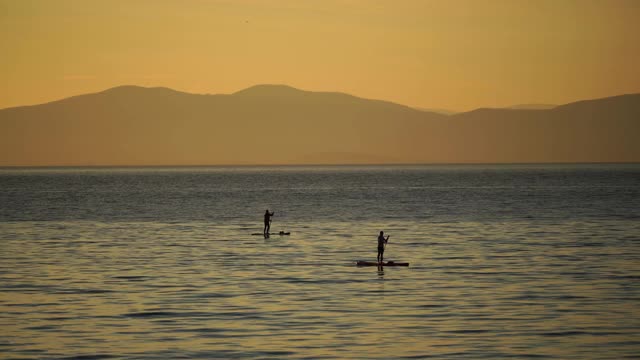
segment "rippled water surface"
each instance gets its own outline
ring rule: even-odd
[[[608,359],[637,358],[640,348],[640,165],[448,166],[170,168],[0,169],[0,358],[248,358],[291,359],[350,358],[477,358]],[[391,235],[384,259],[411,262],[409,267],[355,267],[355,260],[375,260],[378,231]],[[253,236],[262,231],[262,215],[267,207],[275,212],[273,230],[291,231],[291,236]]]

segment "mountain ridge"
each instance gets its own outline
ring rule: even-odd
[[[273,97],[291,95],[320,94],[329,94],[370,101],[377,101],[385,103],[394,104],[414,110],[442,115],[451,116],[484,110],[550,110],[573,104],[587,103],[600,100],[630,97],[639,97],[640,93],[631,93],[615,95],[599,98],[587,99],[579,100],[563,104],[521,104],[498,108],[492,107],[481,107],[466,111],[456,111],[432,108],[414,107],[382,99],[374,99],[364,98],[344,92],[318,91],[305,90],[284,84],[257,84],[228,94],[224,93],[216,94],[204,93],[206,94],[187,92],[173,89],[168,87],[156,86],[150,87],[126,84],[116,86],[99,91],[82,94],[73,95],[65,98],[53,100],[37,104],[12,106],[0,109],[0,111],[17,108],[39,106],[81,97],[102,94],[115,94],[125,92],[141,92],[150,91],[159,93],[196,96],[233,96],[237,95],[246,96],[264,96]]]
[[[289,86],[262,84],[231,94],[193,94],[160,87],[121,86],[94,93],[75,96],[43,104],[0,109],[0,166],[151,165],[280,164],[314,161],[321,163],[361,162],[404,163],[622,162],[640,162],[640,148],[633,135],[640,132],[640,93],[575,102],[544,110],[482,108],[450,115],[437,114],[382,100],[370,100],[343,93],[304,91]]]
[[[545,110],[554,108],[558,106],[559,105],[551,104],[516,104],[518,105],[513,105],[506,108],[512,109],[523,110],[521,109],[530,110]]]

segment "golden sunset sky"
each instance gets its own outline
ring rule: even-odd
[[[162,86],[193,93],[231,93],[256,84],[286,84],[306,90],[344,92],[367,98],[383,99],[416,107],[439,108],[461,111],[482,107],[499,107],[525,103],[562,104],[578,100],[640,92],[640,1],[562,0],[447,1],[411,0],[389,1],[324,0],[320,1],[178,0],[82,0],[64,1],[0,0],[0,108],[41,103],[121,85]]]

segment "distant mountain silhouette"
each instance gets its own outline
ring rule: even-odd
[[[262,85],[256,85],[243,90],[240,90],[232,95],[247,96],[270,96],[274,97],[291,96],[303,96],[308,92],[301,90],[297,89],[287,85],[260,84]]]
[[[418,107],[417,110],[419,110],[427,112],[432,112],[445,115],[452,115],[458,113],[457,111],[447,110],[448,109],[430,108],[422,108]]]
[[[0,109],[0,166],[79,165],[165,165],[315,163],[392,163],[613,162],[640,162],[640,143],[636,139],[640,129],[640,93],[572,103],[545,110],[481,109],[449,116],[415,109],[386,101],[365,99],[342,93],[304,91],[283,85],[259,85],[232,94],[210,95],[189,94],[166,88],[146,88],[135,86],[121,86],[98,93],[76,96],[40,105]]]
[[[549,104],[521,104],[517,105],[514,105],[507,108],[519,110],[525,109],[532,110],[542,110],[551,109],[557,107],[557,105]]]

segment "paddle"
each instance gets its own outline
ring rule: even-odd
[[[386,246],[390,237],[390,235],[387,235],[387,236],[383,244],[383,251],[387,250],[386,249]]]

